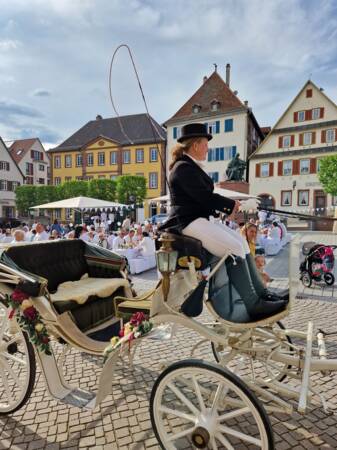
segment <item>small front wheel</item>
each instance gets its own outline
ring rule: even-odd
[[[331,273],[325,273],[324,275],[324,279],[325,283],[329,286],[333,285],[335,281],[335,278],[333,274]]]
[[[273,434],[270,422],[262,405],[257,398],[239,378],[226,369],[215,364],[197,360],[185,360],[173,364],[164,370],[157,379],[152,390],[150,402],[150,410],[152,426],[159,443],[164,450],[185,449],[229,449],[245,447],[252,449],[269,450],[274,450]]]
[[[302,284],[306,287],[311,287],[312,282],[312,278],[308,272],[307,271],[303,271],[305,272],[302,272],[301,277]]]

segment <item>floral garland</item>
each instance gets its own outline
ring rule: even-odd
[[[128,322],[121,329],[119,333],[119,337],[117,336],[112,337],[111,341],[109,346],[105,348],[104,352],[104,356],[105,360],[108,358],[109,354],[124,343],[129,343],[129,349],[133,340],[143,336],[151,331],[153,327],[153,323],[149,321],[146,315],[142,312],[138,312],[133,314]]]
[[[28,295],[19,289],[15,289],[8,298],[8,305],[12,308],[9,314],[9,319],[11,319],[15,316],[17,321],[21,328],[27,332],[30,340],[40,351],[48,355],[52,354],[50,347],[50,339],[46,328],[39,313],[33,304],[32,300],[30,300]]]

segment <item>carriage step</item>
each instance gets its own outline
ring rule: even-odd
[[[71,406],[75,406],[80,408],[91,409],[92,409],[95,404],[94,400],[96,396],[96,394],[95,393],[78,388],[76,388],[69,392],[63,399],[62,397],[61,402]]]

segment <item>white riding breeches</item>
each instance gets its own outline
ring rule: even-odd
[[[204,248],[217,257],[222,257],[226,252],[244,258],[251,252],[250,251],[247,241],[237,232],[223,224],[217,223],[213,223],[204,218],[198,218],[192,222],[182,230],[183,234],[197,239],[201,241]]]

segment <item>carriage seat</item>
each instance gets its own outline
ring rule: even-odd
[[[55,308],[58,313],[69,311],[77,325],[82,331],[86,331],[102,323],[115,316],[113,298],[117,295],[125,296],[125,289],[128,285],[128,281],[123,278],[119,271],[111,271],[109,275],[106,268],[100,273],[99,269],[93,265],[89,265],[85,256],[86,244],[81,240],[59,240],[9,247],[6,252],[7,256],[21,269],[44,278],[48,280],[47,287]]]

